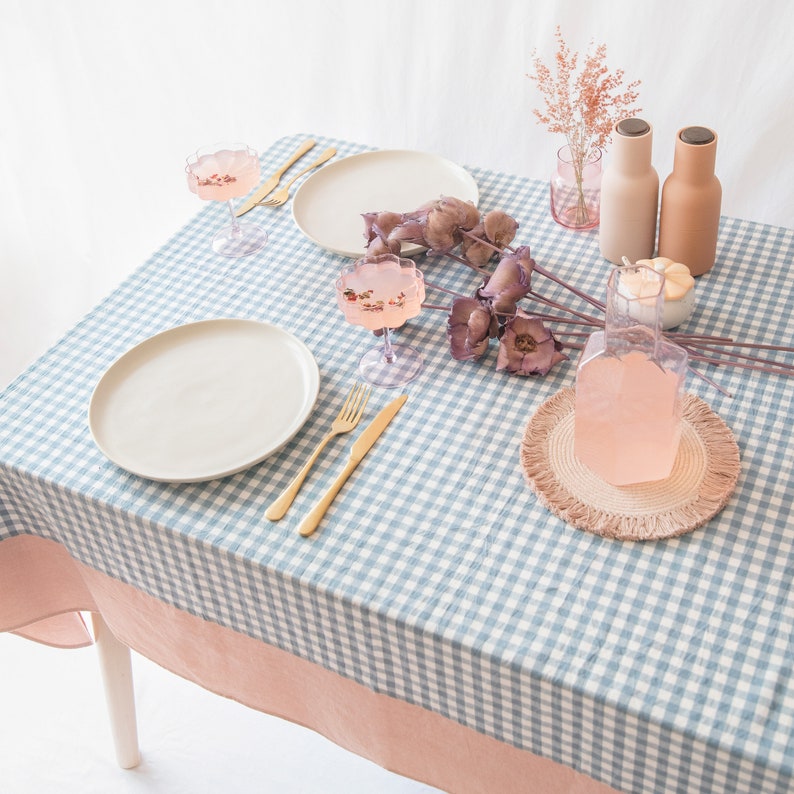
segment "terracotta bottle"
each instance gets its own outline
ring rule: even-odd
[[[722,194],[721,184],[715,174],[717,135],[712,129],[692,125],[679,131],[676,138],[673,170],[663,184],[659,225],[658,254],[689,266],[692,276],[699,276],[711,269],[715,262]]]
[[[624,256],[632,262],[652,257],[655,248],[659,190],[659,177],[651,162],[652,126],[640,118],[627,118],[617,123],[613,130],[610,162],[602,175],[599,242],[602,256],[614,264],[621,264]]]

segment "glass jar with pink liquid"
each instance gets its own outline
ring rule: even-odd
[[[591,334],[581,355],[577,369],[574,432],[574,453],[579,460],[610,485],[621,486],[664,479],[670,475],[677,455],[681,434],[682,401],[688,357],[684,349],[663,337],[661,331],[664,295],[664,274],[646,266],[632,266],[614,268],[608,280],[605,329]]]

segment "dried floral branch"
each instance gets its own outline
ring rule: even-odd
[[[534,72],[527,75],[536,85],[544,101],[545,110],[533,109],[534,115],[550,132],[563,135],[569,148],[578,192],[577,225],[586,225],[590,217],[582,184],[584,169],[597,149],[603,149],[610,138],[615,124],[622,119],[640,112],[641,108],[634,106],[638,98],[639,79],[624,85],[624,69],[609,72],[605,63],[607,45],[601,44],[585,53],[582,65],[579,70],[579,53],[570,50],[558,25],[554,34],[558,42],[554,72],[533,52]]]
[[[365,214],[367,250],[366,258],[397,247],[404,241],[424,246],[428,256],[443,257],[464,265],[480,277],[481,284],[469,295],[426,282],[426,286],[452,296],[452,306],[424,303],[423,308],[445,311],[448,315],[447,332],[451,355],[458,360],[476,360],[485,354],[492,339],[499,339],[499,368],[518,375],[542,375],[567,357],[562,350],[579,350],[584,346],[576,339],[605,326],[605,304],[536,262],[527,246],[511,246],[519,224],[501,211],[490,211],[482,219],[473,204],[451,197],[443,197],[409,213],[369,213]],[[724,394],[730,394],[709,377],[692,367],[691,363],[733,367],[749,371],[794,377],[794,364],[754,355],[751,351],[794,354],[794,348],[781,345],[738,342],[725,336],[669,331],[664,336],[685,348],[690,356],[690,372]],[[543,294],[532,281],[533,275],[546,278],[598,313],[589,313]],[[557,331],[566,341],[561,343],[543,323],[576,327]],[[519,306],[519,300],[534,303],[531,309]],[[472,262],[464,251],[474,254],[476,262]]]
[[[555,58],[556,74],[536,55],[532,58],[536,73],[526,75],[535,82],[545,102],[546,112],[536,109],[533,114],[553,133],[562,134],[573,151],[584,157],[595,147],[603,148],[609,140],[615,123],[621,119],[639,113],[641,108],[633,106],[639,95],[637,89],[641,81],[635,79],[623,88],[624,70],[619,68],[611,74],[605,65],[606,45],[601,44],[585,55],[583,68],[577,73],[579,54],[570,50],[558,26],[554,32],[559,46]]]

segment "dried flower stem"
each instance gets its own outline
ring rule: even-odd
[[[552,308],[567,312],[576,317],[595,326],[599,325],[603,325],[603,321],[598,320],[598,319],[577,311],[558,302],[547,298],[534,290],[530,290],[528,296],[541,303]]]
[[[590,327],[592,329],[594,326],[603,327],[603,322],[595,322],[590,320],[586,320],[563,317],[556,315],[542,313],[533,311],[532,314],[540,319],[545,321],[566,324],[582,325]]]
[[[560,336],[588,337],[590,336],[592,332],[586,331],[560,330],[558,328],[555,332],[555,335]]]
[[[685,342],[679,342],[689,353],[692,359],[712,364],[717,366],[724,365],[750,369],[781,374],[794,375],[794,365],[781,362],[767,360],[757,357],[743,355],[736,357],[742,360],[734,358],[728,360],[717,357],[721,355],[731,355],[726,351],[714,351],[714,355],[706,355],[704,351]]]
[[[793,371],[791,369],[767,365],[761,362],[755,363],[744,363],[736,361],[726,361],[706,356],[699,354],[694,350],[689,349],[682,345],[688,352],[691,359],[702,362],[719,366],[724,365],[766,373],[791,376]]]
[[[462,298],[466,297],[466,296],[458,292],[440,286],[429,282],[425,281],[425,286],[430,288],[435,289],[458,298]]]
[[[687,371],[698,377],[705,382],[727,397],[733,399],[733,394],[729,392],[718,384],[713,380],[704,374],[695,369],[689,364]]]
[[[490,275],[490,271],[486,269],[476,266],[463,257],[447,251],[444,255],[463,264],[473,270],[478,274],[486,277]],[[493,245],[486,240],[482,240],[476,237],[465,230],[461,230],[463,234],[494,249],[494,252],[503,253],[504,249],[499,248]]]
[[[729,337],[716,337],[703,334],[693,334],[685,332],[676,332],[672,331],[665,334],[666,336],[674,340],[678,338],[685,338],[693,343],[697,341],[705,341],[722,344],[733,344],[733,339]]]
[[[791,352],[792,348],[789,346],[755,343],[751,343],[737,342],[730,338],[716,337],[712,337],[705,335],[698,336],[692,335],[690,339],[701,339],[705,341],[697,343],[704,347],[708,347],[712,343],[718,342],[720,345],[736,347],[750,348],[764,350]]]
[[[593,306],[603,311],[605,310],[605,304],[601,301],[596,299],[579,289],[569,284],[541,266],[536,263],[534,270],[541,275],[562,286],[581,299]]]

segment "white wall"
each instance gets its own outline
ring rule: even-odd
[[[674,132],[686,124],[705,124],[720,133],[716,168],[724,187],[723,213],[778,225],[794,226],[794,157],[790,140],[794,119],[794,60],[789,56],[794,7],[788,0],[604,0],[600,4],[569,0],[131,0],[0,0],[0,387],[14,377],[200,208],[184,183],[183,158],[204,143],[238,138],[261,150],[283,135],[307,131],[386,148],[413,148],[437,152],[456,161],[546,180],[561,141],[536,124],[531,111],[541,101],[527,75],[535,48],[547,61],[553,56],[557,23],[573,49],[585,51],[591,41],[607,43],[607,65],[640,80],[642,115],[654,125],[655,164],[663,180],[671,168]]]

